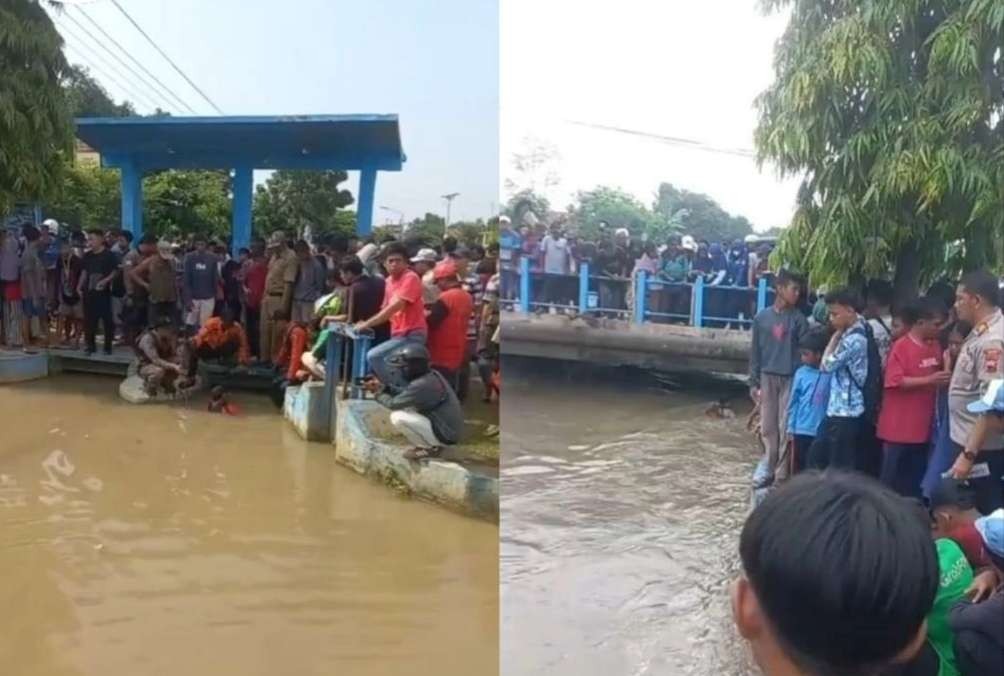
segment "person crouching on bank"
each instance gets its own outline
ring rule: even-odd
[[[464,424],[463,411],[454,390],[440,373],[431,369],[429,352],[424,345],[409,342],[388,357],[387,364],[394,369],[405,384],[401,387],[372,378],[364,382],[364,388],[375,395],[376,401],[391,411],[390,422],[414,446],[405,453],[407,459],[417,460],[439,456],[443,446],[459,444]]]

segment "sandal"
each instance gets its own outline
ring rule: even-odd
[[[415,447],[407,450],[403,454],[406,459],[415,461],[437,457],[441,454],[441,448],[419,448]]]

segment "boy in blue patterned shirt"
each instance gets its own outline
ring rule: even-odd
[[[827,294],[825,299],[829,312],[831,326],[835,331],[824,353],[821,365],[823,372],[831,374],[832,378],[826,415],[819,432],[809,451],[809,467],[816,469],[834,467],[851,470],[856,468],[857,451],[865,412],[864,388],[868,375],[868,333],[864,321],[858,313],[859,302],[854,292],[848,289],[839,289]]]

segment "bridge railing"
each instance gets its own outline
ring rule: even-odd
[[[530,259],[522,258],[519,271],[509,270],[503,276],[503,308],[524,313],[571,310],[580,315],[603,316],[626,319],[636,323],[674,323],[700,327],[748,329],[754,315],[773,301],[773,290],[769,288],[766,279],[761,278],[756,287],[746,287],[709,284],[700,276],[693,282],[670,282],[641,270],[631,279],[592,275],[588,263],[581,263],[577,274],[551,274],[530,270]]]
[[[326,346],[325,360],[325,401],[331,406],[335,400],[337,388],[341,387],[344,394],[352,398],[362,398],[363,392],[357,383],[368,374],[369,365],[366,356],[373,342],[373,331],[358,332],[351,324],[335,322],[328,325],[329,334]]]

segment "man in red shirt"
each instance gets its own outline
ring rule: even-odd
[[[391,338],[367,352],[367,359],[374,374],[382,383],[404,387],[406,382],[401,374],[392,371],[387,364],[387,359],[397,350],[409,343],[426,344],[428,333],[423,296],[422,282],[418,276],[408,268],[408,254],[405,246],[397,241],[386,245],[383,253],[384,265],[387,274],[382,308],[376,315],[355,325],[356,330],[368,330],[390,322]]]
[[[942,305],[933,299],[921,297],[902,310],[901,317],[909,332],[896,342],[889,353],[884,378],[884,393],[876,434],[884,443],[884,454],[880,479],[892,489],[907,497],[921,497],[921,484],[927,465],[928,449],[938,387],[947,385],[952,375],[943,369],[943,354],[937,339],[945,313]]]
[[[251,243],[251,257],[243,263],[239,273],[243,286],[243,295],[245,299],[245,325],[252,329],[248,334],[251,353],[261,360],[260,347],[260,332],[256,329],[260,324],[260,317],[261,307],[268,267],[268,262],[265,256],[265,245],[262,240],[258,239]]]
[[[473,311],[473,300],[471,294],[463,289],[458,274],[458,268],[454,260],[447,258],[435,266],[433,278],[441,296],[429,307],[427,319],[429,327],[428,345],[432,367],[443,375],[456,392],[459,388],[459,379],[460,369],[466,365],[468,323]]]

